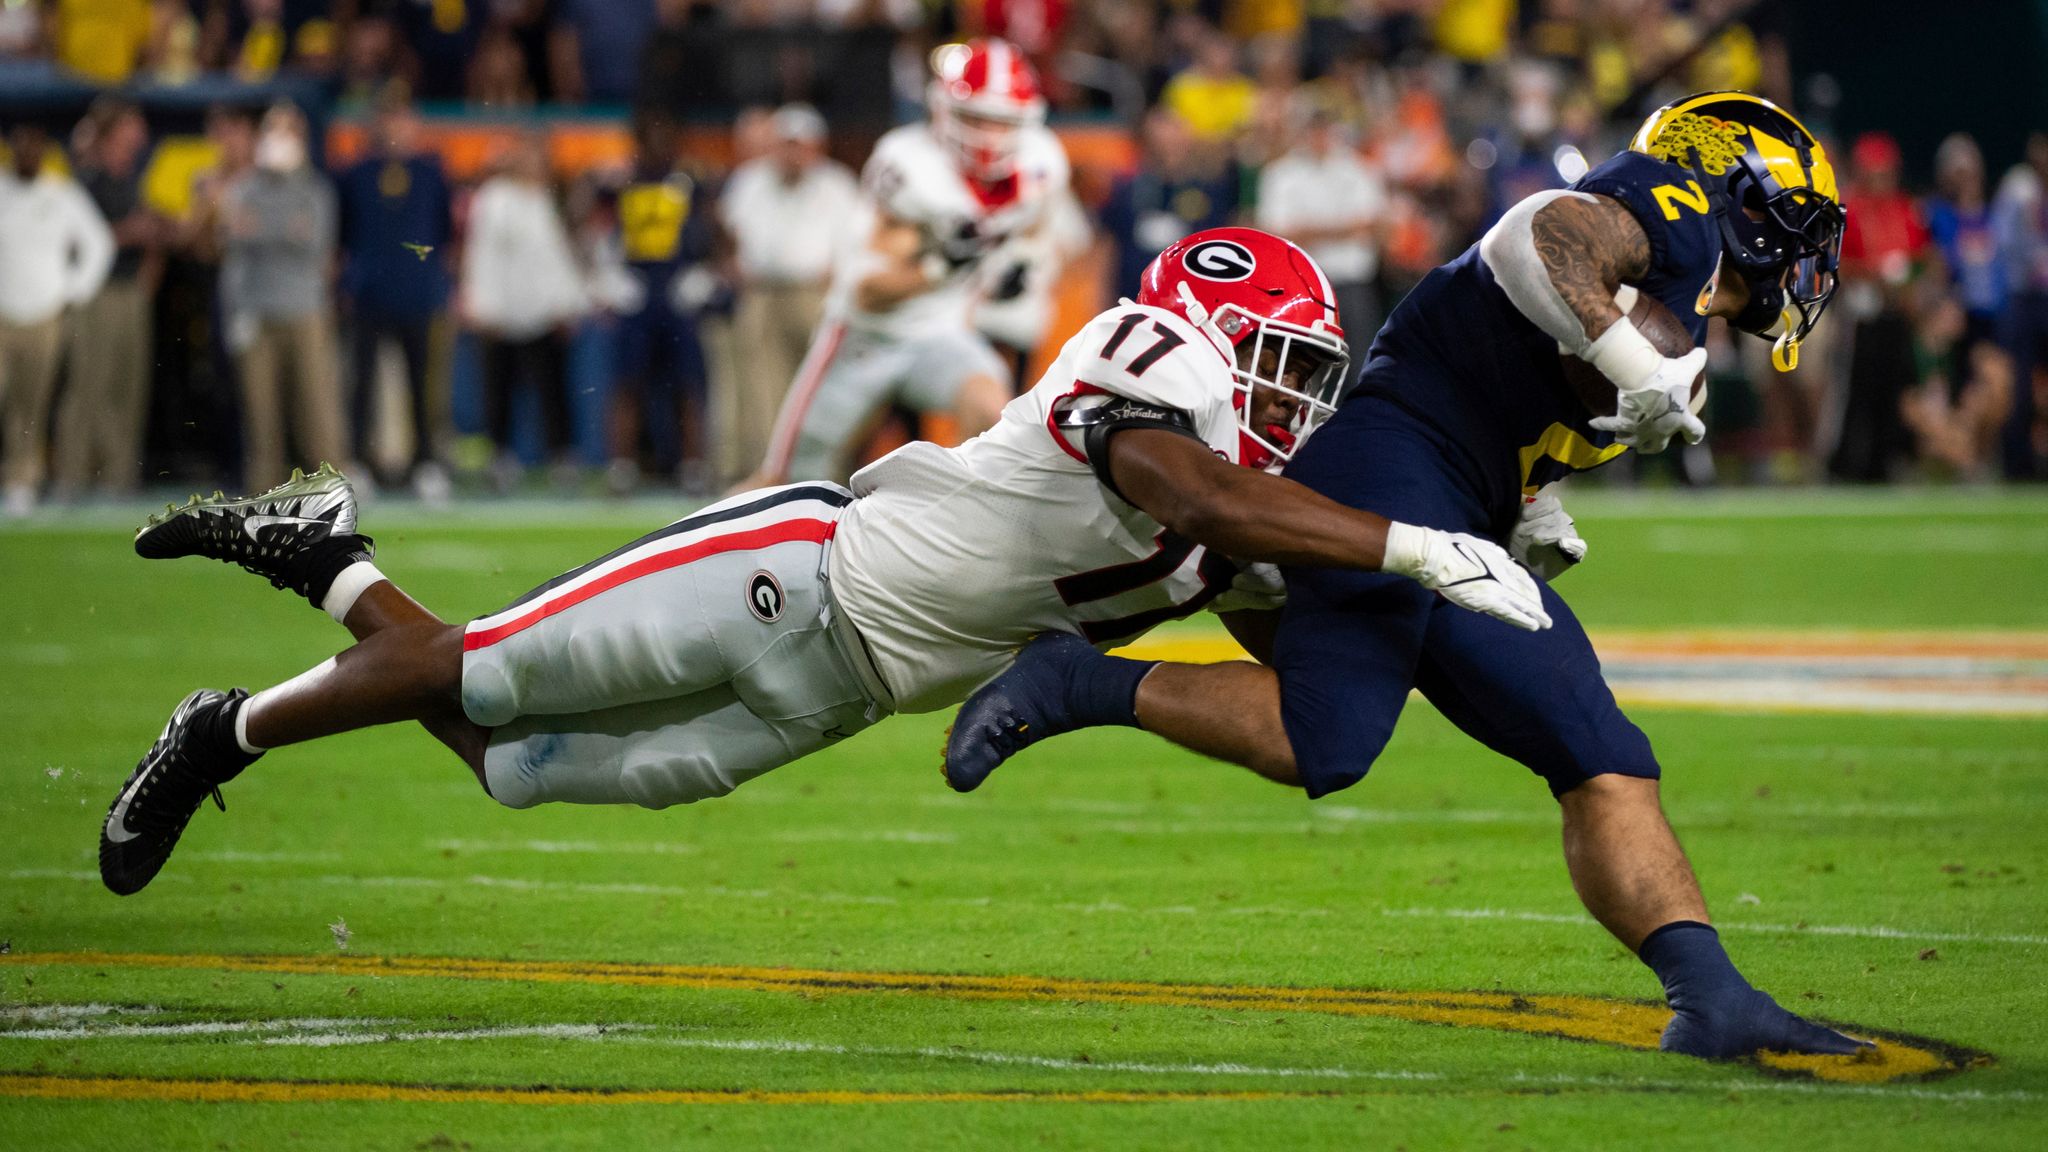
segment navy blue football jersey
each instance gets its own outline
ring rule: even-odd
[[[1517,310],[1484,262],[1476,245],[1426,276],[1395,310],[1371,345],[1357,391],[1387,397],[1443,431],[1461,450],[1463,470],[1473,475],[1484,498],[1505,517],[1518,498],[1566,475],[1604,464],[1626,450],[1587,425],[1592,415],[1565,382],[1557,342]],[[1586,174],[1571,189],[1611,197],[1627,207],[1647,232],[1652,255],[1651,270],[1635,287],[1660,301],[1691,329],[1696,347],[1704,340],[1709,289],[1719,266],[1722,235],[1705,193],[1687,169],[1636,152],[1623,152]]]

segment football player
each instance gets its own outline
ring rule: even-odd
[[[1022,53],[1002,39],[981,39],[939,47],[932,55],[928,122],[895,128],[878,141],[861,175],[866,213],[851,237],[855,254],[839,262],[818,331],[779,412],[766,457],[740,490],[806,479],[843,480],[874,416],[889,405],[952,415],[963,438],[988,428],[1014,392],[1009,368],[969,319],[976,298],[992,290],[1023,290],[1024,282],[985,284],[987,276],[1022,277],[1029,269],[988,267],[987,256],[1038,230],[1069,178],[1068,160],[1057,138],[1044,126],[1045,104],[1034,72]]]
[[[196,498],[140,530],[135,547],[146,558],[200,555],[236,563],[325,609],[360,642],[293,680],[256,694],[202,690],[187,696],[113,803],[101,835],[101,874],[112,891],[132,894],[154,877],[202,801],[272,748],[366,726],[415,719],[462,757],[491,796],[512,808],[552,801],[666,806],[710,797],[863,729],[891,712],[945,708],[1003,670],[1030,636],[1053,628],[1109,646],[1203,608],[1225,613],[1274,603],[1278,561],[1391,572],[1526,629],[1547,625],[1536,583],[1493,544],[1350,509],[1265,471],[1326,415],[1349,360],[1326,279],[1299,248],[1263,233],[1232,228],[1190,238],[1159,257],[1140,297],[1097,316],[1074,337],[1036,388],[1008,404],[994,428],[954,449],[914,442],[860,471],[851,488],[805,483],[737,497],[669,525],[465,625],[445,624],[378,572],[347,481],[327,467],[254,498]],[[1085,684],[1081,693],[1127,711],[1138,680],[1113,666],[1122,684]]]
[[[1817,140],[1789,114],[1757,97],[1722,91],[1693,96],[1656,111],[1625,150],[1571,186],[1522,200],[1473,248],[1428,276],[1403,302],[1374,341],[1357,390],[1286,470],[1288,477],[1351,507],[1504,543],[1548,579],[1584,555],[1584,543],[1545,485],[1634,449],[1655,453],[1676,436],[1703,437],[1690,389],[1707,355],[1699,347],[1710,314],[1775,340],[1777,364],[1788,368],[1831,297],[1843,221],[1832,169]],[[1322,796],[1362,780],[1388,738],[1412,686],[1464,731],[1544,778],[1562,808],[1565,853],[1575,888],[1594,916],[1658,974],[1676,1015],[1662,1038],[1667,1050],[1727,1058],[1762,1049],[1847,1054],[1859,1043],[1788,1013],[1742,978],[1719,943],[1691,869],[1658,804],[1659,766],[1643,733],[1618,710],[1586,635],[1554,589],[1543,589],[1552,629],[1523,633],[1477,615],[1447,611],[1430,591],[1380,574],[1295,563],[1284,568],[1288,597],[1268,644],[1250,647],[1267,664],[1157,665],[1116,719]],[[949,783],[970,790],[1015,750],[1112,710],[1085,690],[1148,666],[1106,656],[1072,636],[1047,635],[961,709],[946,756]],[[1695,350],[1672,359],[1658,352],[1615,303],[1624,285],[1653,297],[1690,325]],[[1560,349],[1593,364],[1616,388],[1613,415],[1597,416],[1563,378]]]

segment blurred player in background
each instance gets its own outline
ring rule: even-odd
[[[1734,92],[1692,96],[1653,113],[1627,149],[1572,185],[1523,199],[1477,244],[1427,277],[1396,310],[1374,343],[1355,394],[1288,467],[1288,476],[1350,507],[1500,542],[1547,581],[1585,555],[1571,519],[1545,486],[1634,449],[1661,452],[1675,435],[1697,443],[1707,317],[1774,338],[1777,365],[1787,369],[1832,296],[1843,221],[1832,168],[1815,138],[1770,102]],[[1659,806],[1659,765],[1644,734],[1619,711],[1587,636],[1564,601],[1546,585],[1542,603],[1556,627],[1527,634],[1444,606],[1424,588],[1380,574],[1300,564],[1286,566],[1287,606],[1252,650],[1265,664],[1153,665],[1106,656],[1070,634],[1042,637],[962,708],[947,753],[948,782],[969,791],[1016,749],[1075,727],[1077,711],[1144,728],[1320,797],[1361,781],[1385,745],[1412,688],[1469,735],[1542,776],[1561,805],[1566,858],[1576,890],[1594,916],[1659,975],[1675,1015],[1662,1040],[1667,1050],[1720,1059],[1764,1049],[1849,1054],[1860,1044],[1789,1013],[1742,978],[1720,945],[1690,866]],[[1637,292],[1655,300],[1683,325],[1684,355],[1666,355],[1630,317]],[[1561,351],[1593,366],[1613,387],[1598,405],[1566,380]]]
[[[153,879],[201,802],[269,748],[378,724],[415,719],[462,757],[491,796],[513,808],[553,801],[667,806],[711,797],[859,731],[890,713],[941,709],[1002,670],[1031,635],[1056,628],[1111,646],[1204,608],[1226,615],[1274,603],[1277,561],[1392,572],[1527,629],[1545,626],[1537,585],[1495,545],[1346,508],[1266,471],[1326,415],[1349,360],[1325,277],[1299,248],[1263,233],[1229,228],[1193,238],[1162,256],[1139,299],[1102,313],[1075,335],[1037,387],[1007,405],[995,427],[954,449],[916,441],[860,471],[852,487],[803,483],[736,497],[656,531],[462,627],[443,623],[378,572],[347,481],[328,468],[251,499],[199,498],[138,532],[137,553],[155,559],[197,554],[236,563],[323,608],[360,642],[296,679],[252,696],[203,689],[188,695],[114,802],[101,835],[102,878],[113,891],[132,894]],[[1113,666],[1118,681],[1092,690],[1128,702],[1137,678]]]
[[[782,406],[767,456],[742,489],[801,479],[842,479],[876,414],[889,405],[952,415],[963,438],[990,427],[1012,394],[1011,370],[969,318],[976,300],[996,288],[1014,298],[1029,290],[1034,256],[1017,246],[1042,228],[1069,179],[1064,149],[1044,124],[1045,104],[1036,75],[1022,54],[1004,40],[985,39],[943,46],[933,53],[928,122],[894,129],[879,140],[861,176],[868,210],[850,238],[856,254],[839,263],[819,331]],[[1005,249],[1013,255],[999,267],[986,258]]]
[[[1056,291],[1062,269],[1088,249],[1093,237],[1087,214],[1069,188],[1057,190],[1039,227],[1009,240],[986,258],[988,288],[973,308],[974,329],[990,342],[1009,369],[1011,379],[1020,385],[1034,379],[1032,359],[1052,326],[1056,311]]]

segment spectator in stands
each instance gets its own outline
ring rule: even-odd
[[[263,82],[287,67],[296,72],[325,75],[334,71],[342,45],[342,32],[335,17],[336,12],[351,7],[328,0],[209,0],[201,37],[201,56],[215,68],[229,72],[245,82]]]
[[[236,357],[243,399],[244,487],[257,491],[282,481],[287,473],[286,408],[290,410],[294,449],[289,459],[310,462],[343,458],[342,418],[328,282],[335,254],[336,206],[333,187],[308,161],[304,116],[292,105],[279,103],[264,114],[254,149],[254,167],[227,187],[223,198],[221,295],[228,342]]]
[[[519,44],[510,29],[504,26],[493,26],[484,33],[470,65],[466,95],[471,104],[497,111],[528,108],[535,102],[535,89]]]
[[[567,454],[572,436],[564,360],[566,328],[589,309],[589,297],[557,204],[541,137],[532,133],[519,139],[496,173],[479,188],[470,206],[459,293],[461,315],[480,340],[487,429],[498,451],[493,480],[501,492],[516,485],[521,469],[512,445],[511,424],[514,399],[529,388],[538,396],[546,449],[570,475],[574,466]]]
[[[399,32],[412,57],[408,74],[411,90],[420,99],[431,101],[456,101],[467,97],[471,70],[489,13],[489,3],[469,0],[407,0],[396,5],[394,12]]]
[[[1953,313],[1952,332],[1942,348],[1931,349],[1942,356],[1941,373],[1947,386],[1944,394],[1927,397],[1929,407],[1961,421],[1959,441],[1970,447],[1969,457],[1955,461],[1964,472],[1975,474],[1984,437],[1977,414],[1991,414],[1993,437],[2011,410],[2011,363],[1999,342],[2009,291],[2009,281],[1986,193],[1983,157],[1974,139],[1966,133],[1954,133],[1942,141],[1935,158],[1937,193],[1926,202],[1928,232],[1946,270],[1944,314]]]
[[[550,55],[556,66],[556,96],[564,102],[624,104],[633,100],[639,76],[642,52],[655,25],[657,0],[561,0],[559,30]]]
[[[1475,140],[1466,152],[1471,164],[1483,171],[1488,198],[1483,223],[1489,227],[1506,209],[1538,192],[1560,188],[1584,174],[1588,166],[1583,155],[1566,149],[1570,143],[1560,134],[1562,79],[1548,64],[1522,61],[1508,70],[1508,115]]]
[[[1318,263],[1331,281],[1341,321],[1354,346],[1364,349],[1382,319],[1375,288],[1381,227],[1388,203],[1384,178],[1341,137],[1332,110],[1317,107],[1309,109],[1297,144],[1262,172],[1257,212],[1258,226],[1301,244]]]
[[[50,21],[48,32],[57,62],[72,73],[95,84],[114,87],[125,83],[143,68],[178,5],[172,0],[53,0],[45,6]]]
[[[84,304],[99,294],[115,252],[112,235],[89,195],[69,176],[45,162],[50,146],[42,127],[18,122],[7,133],[12,169],[0,177],[0,252],[5,254],[5,274],[0,276],[0,513],[14,517],[34,510],[45,474],[51,393],[60,360],[66,309]]]
[[[617,491],[627,491],[638,484],[640,447],[644,437],[655,472],[693,487],[711,485],[705,468],[702,419],[706,370],[694,313],[703,302],[690,289],[703,278],[687,276],[711,255],[713,233],[709,205],[699,201],[700,186],[679,164],[679,136],[672,120],[646,113],[636,124],[636,156],[632,175],[616,197],[620,251],[635,288],[619,320],[610,484]]]
[[[733,238],[738,279],[735,323],[739,361],[732,377],[738,394],[724,400],[732,415],[733,457],[750,465],[766,456],[770,434],[784,394],[803,359],[821,315],[824,295],[835,257],[860,203],[853,173],[825,156],[826,124],[808,105],[789,105],[777,111],[772,120],[773,150],[734,169],[718,207],[720,220]]]
[[[1204,28],[1198,35],[1193,63],[1166,83],[1159,103],[1177,115],[1199,141],[1220,145],[1233,140],[1253,116],[1257,87],[1238,69],[1237,44],[1215,28]]]
[[[2005,336],[2014,375],[2013,406],[2003,437],[2004,475],[2013,480],[2039,479],[2044,475],[2036,425],[2042,413],[2035,372],[2048,363],[2048,134],[2037,132],[2026,141],[2026,163],[2013,170],[2001,183],[1994,212],[2012,288]]]
[[[1500,57],[1509,47],[1516,17],[1515,0],[1442,0],[1437,9],[1433,31],[1438,49],[1470,70]]]
[[[98,294],[81,308],[71,323],[68,384],[60,405],[56,429],[54,478],[57,490],[70,497],[95,486],[107,495],[129,495],[140,485],[141,439],[152,382],[152,303],[162,271],[168,223],[144,202],[140,183],[150,132],[138,106],[111,97],[95,104],[81,124],[78,175],[103,218],[110,223],[116,250],[108,279]]]
[[[1199,148],[1186,122],[1170,109],[1162,107],[1150,112],[1143,123],[1145,158],[1137,171],[1118,181],[1101,210],[1102,227],[1116,246],[1114,277],[1108,296],[1135,296],[1142,270],[1159,252],[1189,233],[1229,223],[1237,207],[1237,184],[1212,150]]]
[[[44,50],[45,18],[42,8],[34,3],[0,3],[0,59],[25,59],[42,55]]]
[[[1927,251],[1927,233],[1915,202],[1900,188],[1901,151],[1889,135],[1873,132],[1858,137],[1850,154],[1853,176],[1843,203],[1848,215],[1842,251],[1842,276],[1849,313],[1856,316],[1842,428],[1829,465],[1841,479],[1872,482],[1888,479],[1894,462],[1906,446],[1900,416],[1900,400],[1916,382],[1912,286]]]
[[[402,353],[413,425],[410,479],[420,499],[437,504],[449,495],[449,480],[435,449],[439,427],[430,377],[430,350],[436,325],[449,296],[448,245],[452,228],[450,191],[438,154],[421,147],[422,124],[403,85],[393,84],[380,96],[372,128],[372,150],[339,177],[340,240],[344,261],[341,284],[352,327],[351,348],[354,385],[351,395],[353,450],[359,472],[376,463],[373,440],[380,349],[389,341]]]

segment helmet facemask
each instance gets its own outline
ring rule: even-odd
[[[1348,348],[1342,338],[1252,314],[1234,304],[1219,306],[1206,324],[1232,347],[1231,374],[1236,393],[1233,403],[1241,433],[1240,463],[1263,469],[1287,462],[1312,431],[1336,411],[1336,402],[1348,378]],[[1294,400],[1294,411],[1285,425],[1256,426],[1255,389],[1266,388]],[[1273,353],[1271,368],[1264,368],[1267,352]]]
[[[939,104],[934,126],[941,140],[954,155],[963,172],[984,183],[992,183],[1006,179],[1015,173],[1025,128],[1037,119],[1027,112],[1006,110],[999,112],[957,101],[943,100]]]
[[[1838,202],[1804,187],[1774,187],[1778,182],[1759,180],[1755,168],[1745,163],[1734,183],[1733,202],[1720,215],[1725,251],[1746,280],[1756,284],[1779,283],[1784,291],[1783,327],[1772,352],[1778,370],[1787,372],[1797,364],[1799,346],[1817,324],[1836,291],[1845,214]]]

